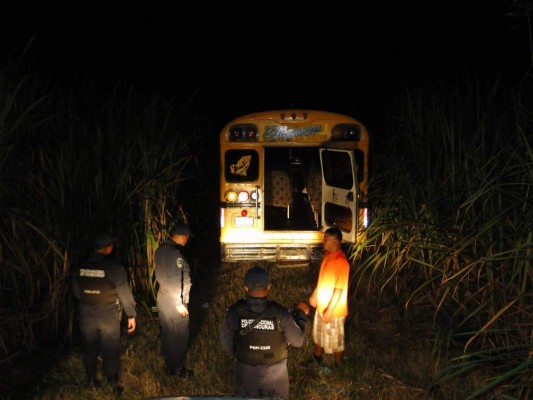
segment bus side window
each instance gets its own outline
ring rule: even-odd
[[[324,173],[324,178],[327,185],[348,190],[352,188],[354,183],[352,172],[351,159],[349,155],[345,153],[334,151],[324,151],[322,155],[323,159]]]

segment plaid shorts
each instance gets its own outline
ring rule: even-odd
[[[325,323],[322,321],[322,317],[318,311],[315,312],[313,327],[313,340],[315,344],[323,348],[326,354],[330,354],[344,351],[344,340],[345,336],[344,331],[344,325],[345,317],[334,317],[329,323]]]

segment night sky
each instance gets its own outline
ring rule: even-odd
[[[379,119],[384,102],[400,88],[438,80],[473,71],[489,83],[500,72],[511,80],[523,77],[531,63],[527,29],[525,18],[508,18],[511,2],[502,1],[450,1],[445,2],[419,1],[360,2],[330,1],[313,8],[310,2],[219,2],[214,5],[159,6],[145,3],[120,7],[93,3],[71,6],[21,6],[3,16],[0,44],[3,56],[20,54],[31,38],[36,35],[25,57],[58,78],[87,74],[99,84],[111,86],[119,79],[148,93],[196,93],[192,105],[201,115],[217,117],[222,123],[243,113],[284,107],[315,108],[343,112],[360,119]],[[477,3],[466,8],[465,3]]]

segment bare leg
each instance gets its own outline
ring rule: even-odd
[[[340,366],[342,363],[343,358],[344,354],[344,351],[340,351],[342,352],[335,352],[334,354],[335,364],[336,366]]]
[[[321,347],[315,344],[314,347],[313,355],[317,357],[322,357],[324,353],[324,349]]]
[[[314,346],[313,354],[313,358],[316,363],[319,364],[321,363],[323,354],[324,354],[324,349],[318,345],[316,343]]]

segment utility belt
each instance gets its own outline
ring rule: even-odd
[[[117,297],[117,299],[110,302],[98,302],[90,301],[92,302],[83,301],[82,299],[81,304],[83,304],[85,306],[107,306],[116,305],[120,313],[121,313],[123,308],[121,303],[120,302],[120,301]]]
[[[116,300],[110,303],[100,304],[81,302],[82,307],[87,307],[88,312],[92,314],[96,314],[100,315],[102,312],[106,315],[112,314],[116,316],[116,317],[120,322],[122,319],[123,311],[123,307],[118,298]]]

